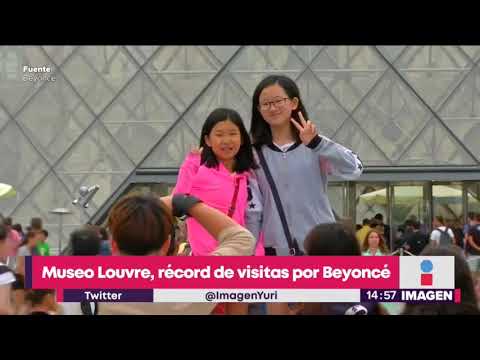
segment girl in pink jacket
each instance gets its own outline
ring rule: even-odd
[[[229,215],[240,225],[245,226],[246,211],[249,198],[248,184],[252,169],[257,168],[254,159],[250,139],[247,131],[239,114],[232,109],[218,108],[207,117],[202,129],[200,143],[201,153],[190,153],[186,158],[180,169],[174,193],[186,193],[197,197],[207,204]],[[196,256],[208,256],[218,245],[217,240],[207,233],[199,223],[192,218],[188,218],[186,222],[189,242],[192,250],[192,254]],[[264,255],[263,243],[257,241],[255,255]]]

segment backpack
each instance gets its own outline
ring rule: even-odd
[[[442,246],[450,245],[453,243],[453,239],[452,238],[448,232],[449,228],[446,228],[446,230],[441,230],[440,228],[436,228],[436,230],[440,232],[440,234],[439,245]]]

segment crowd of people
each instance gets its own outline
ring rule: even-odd
[[[120,199],[110,210],[106,228],[88,225],[72,232],[68,246],[62,254],[90,256],[112,255],[165,256],[189,255],[194,256],[375,256],[388,255],[392,250],[385,239],[389,239],[390,227],[384,223],[382,214],[365,221],[357,233],[336,221],[328,197],[328,176],[354,181],[363,172],[363,164],[357,154],[317,132],[316,125],[309,118],[296,83],[284,75],[270,75],[258,84],[253,94],[251,126],[249,133],[236,110],[221,108],[213,110],[203,125],[199,147],[189,153],[180,168],[177,183],[171,195],[160,198],[154,195],[130,194]],[[51,255],[47,232],[40,218],[34,218],[23,234],[21,226],[7,217],[0,223],[0,312],[6,314],[101,314],[250,314],[254,304],[238,303],[213,304],[209,303],[186,304],[164,303],[56,303],[54,289],[37,290],[24,289],[25,257]],[[462,290],[462,303],[449,306],[406,305],[404,313],[478,313],[475,289],[480,285],[474,282],[463,255],[453,241],[445,242],[446,236],[454,236],[443,224],[443,219],[437,218],[430,240],[419,244],[418,223],[412,223],[401,245],[413,253],[456,256],[455,286]],[[355,304],[270,303],[259,311],[268,314],[351,314]],[[357,304],[364,314],[385,314],[389,311],[381,304]],[[186,217],[186,245],[180,244],[176,235],[177,221]],[[480,225],[475,216],[468,228],[468,234],[480,231]],[[471,243],[472,249],[480,250],[476,240]],[[405,238],[411,231],[412,239]]]

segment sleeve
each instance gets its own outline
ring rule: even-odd
[[[248,192],[248,200],[246,214],[246,227],[253,235],[258,242],[261,230],[263,221],[263,197],[256,177],[257,176],[253,175],[249,177],[247,190]]]
[[[181,193],[185,194],[189,194],[191,191],[192,183],[194,176],[197,172],[200,166],[200,162],[201,158],[199,154],[194,154],[190,153],[186,158],[182,164],[180,168],[175,188],[173,194]]]
[[[239,225],[225,228],[218,236],[219,246],[210,254],[217,256],[249,256],[254,254],[255,239],[253,235],[246,229]]]
[[[307,146],[309,148],[317,154],[322,165],[322,169],[327,168],[329,169],[329,174],[334,175],[345,180],[355,180],[363,173],[363,165],[358,155],[345,147],[323,136],[321,137],[317,135]]]
[[[438,230],[433,230],[430,236],[430,240],[433,241],[437,242],[439,241]]]
[[[13,273],[8,267],[4,265],[0,265],[0,286],[3,285],[7,285],[12,283],[15,282],[15,277]]]

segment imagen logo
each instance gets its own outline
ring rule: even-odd
[[[423,286],[432,286],[433,284],[433,265],[431,261],[429,260],[423,260],[420,264],[421,274],[420,285]]]

